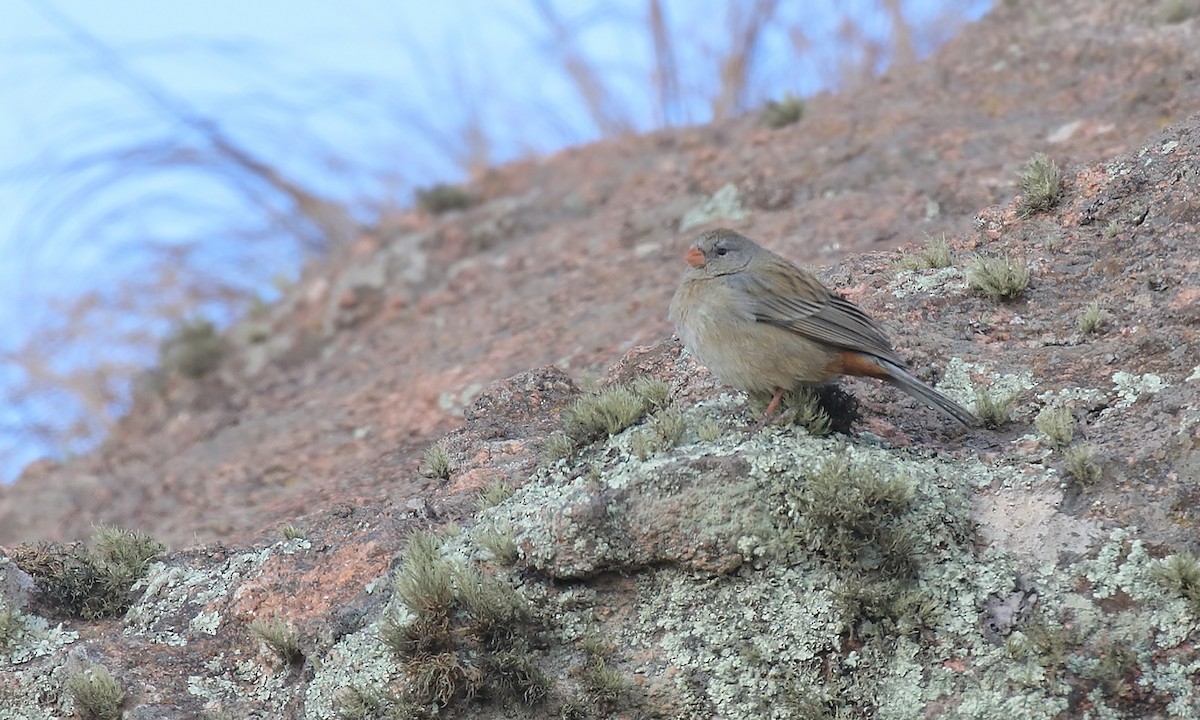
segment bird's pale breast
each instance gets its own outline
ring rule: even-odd
[[[681,283],[672,301],[669,313],[685,346],[725,383],[749,392],[771,392],[780,387],[790,388],[798,382],[826,382],[831,378],[827,369],[837,350],[794,332],[756,321],[747,301],[727,285],[722,276],[710,278],[690,278]]]

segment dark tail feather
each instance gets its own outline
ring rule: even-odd
[[[880,358],[873,358],[888,371],[888,381],[908,394],[956,421],[964,427],[974,427],[979,425],[979,421],[972,413],[911,374],[904,368]]]

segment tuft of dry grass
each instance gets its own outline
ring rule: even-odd
[[[427,477],[441,479],[449,479],[452,469],[449,454],[443,442],[439,441],[429,446],[423,454],[422,463],[423,474]]]
[[[1022,194],[1016,206],[1019,217],[1026,218],[1036,213],[1050,209],[1057,201],[1061,193],[1061,173],[1056,163],[1044,153],[1038,152],[1033,155],[1022,168],[1018,175],[1019,186]]]
[[[1068,447],[1064,452],[1064,457],[1068,474],[1083,486],[1093,485],[1100,480],[1102,472],[1101,468],[1094,458],[1091,447],[1081,444]]]
[[[998,428],[1006,424],[1011,420],[1012,412],[1019,397],[1019,393],[1000,395],[985,388],[976,388],[975,414],[987,428]]]
[[[953,266],[954,256],[944,234],[937,238],[927,237],[924,247],[915,253],[906,255],[896,264],[896,269],[903,270],[939,269]]]
[[[1035,425],[1051,442],[1057,448],[1066,447],[1074,437],[1075,425],[1075,419],[1069,408],[1062,405],[1056,405],[1043,409],[1035,419]]]
[[[104,667],[96,665],[76,674],[72,674],[67,678],[66,689],[73,697],[77,710],[82,717],[97,720],[119,720],[122,714],[120,709],[126,697],[125,691]]]
[[[1087,305],[1078,317],[1077,322],[1077,326],[1080,332],[1086,335],[1097,334],[1102,328],[1106,321],[1107,317],[1099,302],[1094,300]]]
[[[280,620],[256,620],[248,626],[250,633],[265,643],[285,665],[293,665],[298,664],[304,660],[304,654],[301,648],[299,633],[289,624]]]
[[[967,272],[969,285],[995,301],[1011,300],[1020,296],[1027,288],[1030,278],[1030,271],[1026,263],[1005,257],[978,257],[970,265]]]

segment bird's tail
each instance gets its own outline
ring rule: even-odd
[[[887,375],[884,379],[910,395],[954,420],[965,427],[979,426],[979,420],[968,410],[911,374],[905,368],[884,359],[875,357],[873,359],[887,371]]]

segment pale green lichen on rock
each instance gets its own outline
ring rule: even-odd
[[[927,270],[904,269],[899,271],[887,286],[888,291],[896,297],[901,298],[916,294],[946,294],[964,291],[968,286],[966,272],[954,267],[941,267]]]
[[[568,576],[618,568],[638,578],[637,621],[615,630],[618,645],[641,648],[677,670],[672,676],[680,717],[785,718],[801,707],[867,713],[882,717],[910,717],[937,705],[950,718],[1052,717],[1070,708],[1071,682],[1088,684],[1097,707],[1120,707],[1101,681],[1106,660],[1094,652],[1117,637],[1132,648],[1127,658],[1173,708],[1194,701],[1195,690],[1186,673],[1194,658],[1159,660],[1155,649],[1180,647],[1197,625],[1185,600],[1165,596],[1150,570],[1155,561],[1131,528],[1114,537],[1093,554],[1073,564],[1019,557],[996,546],[976,550],[971,535],[970,488],[1010,489],[1015,492],[1058,483],[1052,470],[1011,457],[992,467],[960,458],[948,461],[841,439],[814,439],[791,429],[772,428],[756,433],[730,432],[712,443],[688,442],[639,461],[626,432],[589,449],[594,472],[544,468],[495,512],[512,525],[531,567]],[[919,531],[912,551],[916,574],[909,592],[926,611],[927,625],[907,623],[904,633],[886,629],[889,618],[854,619],[839,593],[846,579],[796,536],[793,524],[804,521],[804,508],[788,498],[833,457],[855,471],[905,479],[919,500],[896,517]],[[714,507],[731,508],[759,501],[756,511],[725,519],[722,533],[711,533],[721,520],[700,516],[710,534],[696,542],[725,542],[745,558],[740,567],[714,581],[678,562],[645,562],[622,533],[639,503],[682,492],[691,482],[705,489]],[[1027,581],[1037,602],[1009,619],[1010,642],[981,633],[981,610],[1021,592]],[[745,462],[734,476],[717,461],[715,474],[688,479],[688,462],[736,457]],[[1037,630],[1027,612],[1051,630],[1066,619],[1078,626],[1074,635],[1031,641],[1022,629]],[[684,410],[693,426],[703,414],[739,412],[739,404],[727,398]],[[1034,386],[1029,373],[994,376],[992,382],[1025,390]],[[1113,613],[1098,604],[1119,593],[1135,600],[1130,608]],[[667,519],[681,535],[697,532],[692,516]],[[856,678],[835,688],[820,686],[830,676]],[[849,654],[844,648],[852,631],[863,645]],[[820,657],[836,665],[821,672]]]
[[[744,208],[740,199],[737,187],[732,183],[728,183],[715,192],[711,198],[684,214],[680,222],[680,232],[684,232],[714,220],[721,219],[736,221],[749,217],[749,213]]]
[[[969,362],[957,357],[951,357],[947,363],[941,381],[936,385],[939,390],[961,403],[969,405],[975,401],[979,387],[972,378],[973,372],[989,379],[987,391],[991,397],[1000,399],[1011,398],[1016,401],[1037,385],[1030,371],[1003,373],[993,370],[984,365]],[[1027,409],[1019,403],[1012,408],[1013,413],[1019,416]]]
[[[937,708],[939,717],[987,720],[1077,714],[1083,697],[1093,718],[1129,716],[1120,687],[1131,676],[1162,717],[1197,717],[1197,609],[1181,590],[1164,585],[1160,560],[1134,528],[1118,528],[1074,560],[1020,554],[1000,541],[985,545],[975,531],[981,504],[1058,485],[1056,472],[1014,450],[984,464],[963,453],[940,456],[849,436],[815,438],[791,426],[744,432],[745,399],[727,395],[670,413],[681,429],[674,441],[639,459],[635,438],[651,426],[627,428],[581,448],[571,461],[542,466],[517,489],[483,508],[459,533],[410,544],[405,554],[445,568],[461,632],[479,632],[480,594],[500,587],[522,610],[483,613],[502,619],[535,616],[549,619],[535,656],[503,655],[525,671],[539,674],[541,665],[579,664],[586,641],[601,631],[619,651],[601,664],[615,688],[632,672],[643,673],[667,706],[654,709],[681,718],[920,717]],[[124,633],[171,644],[222,629],[221,604],[239,584],[255,577],[273,553],[304,552],[307,541],[292,540],[230,558],[211,571],[155,562],[138,586],[142,595],[126,616]],[[315,642],[302,710],[308,720],[336,718],[348,691],[402,697],[412,678],[381,636],[383,623],[408,624],[416,617],[401,601],[421,605],[402,582],[380,618],[324,647]],[[272,704],[294,691],[294,677],[250,645],[228,657],[214,658],[188,679],[188,690],[207,706],[231,710],[244,700]],[[0,668],[17,670],[14,697],[33,706],[28,717],[53,717],[57,711],[37,705],[65,677],[57,660],[35,668],[31,659],[62,655],[44,618],[23,615],[19,662],[0,650]],[[951,359],[943,385],[970,390],[972,372],[986,374],[993,385],[1029,390],[1034,384],[1029,373],[1000,375]],[[613,599],[611,585],[561,582],[613,571],[632,578],[637,590],[618,599],[630,611],[598,624],[598,611]],[[705,420],[739,418],[709,443],[697,429]],[[1152,376],[1123,376],[1117,387],[1155,388]],[[1048,405],[1095,392],[1067,390],[1038,397]],[[571,692],[567,686],[531,685],[537,693]],[[706,566],[704,552],[731,560]],[[682,550],[664,539],[689,539]]]
[[[211,613],[218,611],[208,606],[213,602],[227,597],[229,593],[246,579],[259,571],[274,551],[275,545],[253,552],[239,554],[211,569],[202,570],[178,565],[169,566],[161,562],[152,564],[143,578],[134,585],[134,591],[140,594],[125,616],[124,635],[139,636],[150,642],[175,646],[186,645],[187,639],[181,628],[197,621],[202,626],[209,626],[220,621],[211,617]],[[299,541],[280,541],[277,545],[291,547]],[[186,616],[182,623],[181,616]]]
[[[1118,371],[1113,374],[1112,379],[1118,399],[1113,408],[1123,408],[1131,406],[1143,395],[1156,394],[1167,388],[1169,384],[1159,375],[1152,373],[1139,375],[1125,371]]]
[[[394,658],[379,637],[379,623],[377,622],[343,638],[322,656],[320,665],[305,690],[304,717],[308,720],[326,720],[337,717],[337,711],[342,693],[351,687],[382,692],[399,677],[399,670]]]
[[[37,659],[55,655],[65,646],[78,640],[78,632],[64,629],[62,623],[51,626],[47,619],[38,615],[20,614],[21,629],[7,648],[0,647],[0,667],[7,665],[17,666]]]

